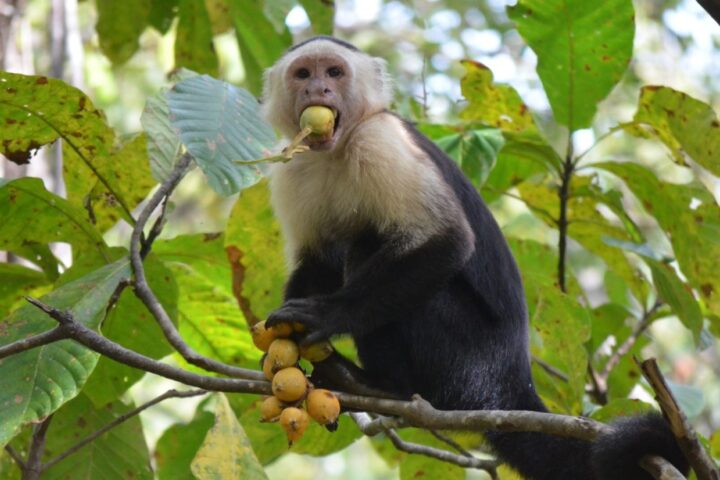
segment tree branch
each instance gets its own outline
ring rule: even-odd
[[[560,212],[557,223],[559,232],[558,253],[558,283],[562,292],[567,292],[566,281],[566,257],[568,230],[569,223],[567,216],[568,205],[570,198],[570,185],[575,165],[573,159],[573,151],[572,132],[569,132],[567,150],[566,156],[561,175],[561,183],[559,189]]]
[[[155,405],[169,398],[185,398],[207,394],[208,392],[204,390],[179,391],[172,389],[159,396],[120,416],[111,422],[81,440],[64,452],[42,465],[41,471],[46,470],[73,454],[105,433],[137,415],[146,409]]]
[[[694,430],[676,401],[656,363],[655,359],[652,358],[639,363],[644,376],[651,386],[656,394],[656,398],[677,440],[678,444],[697,476],[698,480],[720,480],[720,471],[700,443]]]
[[[53,328],[54,329],[16,341],[7,345],[0,347],[0,359],[7,357],[11,355],[25,351],[54,342],[60,340],[68,338],[67,333],[60,327]]]
[[[5,450],[9,455],[15,462],[21,470],[25,470],[25,463],[20,454],[13,448],[9,445],[5,445]]]
[[[47,431],[52,419],[52,414],[34,428],[27,460],[23,471],[22,480],[38,480],[42,471],[41,460],[44,451]]]
[[[442,434],[436,430],[430,430],[430,433],[437,439],[449,446],[455,450],[461,455],[468,457],[472,457],[472,454],[469,452],[453,439],[447,436]]]
[[[532,357],[532,361],[544,370],[549,374],[565,382],[568,382],[568,377],[565,373],[538,357],[534,355]]]
[[[258,379],[254,371],[226,364],[199,354],[186,344],[161,303],[150,287],[146,279],[143,261],[144,256],[150,251],[152,243],[159,233],[160,227],[157,222],[147,239],[143,241],[143,231],[152,213],[172,192],[186,173],[192,161],[192,157],[189,153],[185,153],[176,164],[173,170],[157,191],[153,195],[141,212],[132,232],[130,243],[130,258],[135,277],[135,294],[145,305],[156,320],[168,341],[179,354],[189,363],[205,370],[239,378]]]

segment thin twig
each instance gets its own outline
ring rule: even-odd
[[[596,378],[598,386],[602,391],[606,392],[608,379],[615,367],[619,364],[622,359],[634,346],[640,337],[647,329],[652,322],[652,315],[661,307],[662,303],[658,302],[651,308],[645,312],[640,320],[634,327],[631,333],[626,339],[611,355],[605,365],[602,372],[598,374]]]
[[[460,454],[466,457],[472,457],[472,454],[469,452],[453,439],[443,434],[436,430],[429,430],[432,435],[437,439],[446,444],[455,450]]]
[[[19,340],[4,346],[0,347],[0,359],[7,357],[11,355],[25,351],[64,339],[68,337],[67,333],[62,330],[64,329],[57,327],[53,329],[30,337]]]
[[[448,451],[414,443],[403,441],[392,428],[386,428],[382,430],[388,437],[396,448],[400,451],[412,454],[418,454],[441,460],[450,463],[466,468],[472,468],[486,470],[494,479],[496,475],[495,470],[498,462],[494,460],[480,459],[468,454],[470,456],[460,455]],[[370,436],[375,436],[378,432],[372,427],[373,421],[367,413],[355,412],[351,412],[350,415],[362,432]]]
[[[25,467],[22,476],[23,480],[39,480],[42,469],[41,459],[44,452],[47,431],[53,416],[51,414],[35,427],[31,438],[31,442]]]
[[[532,361],[544,370],[549,374],[565,382],[568,382],[568,377],[565,373],[536,356],[534,354],[532,357]]]
[[[720,470],[715,466],[714,462],[700,443],[696,434],[674,397],[658,367],[655,359],[651,358],[639,364],[645,378],[654,390],[658,402],[664,415],[667,420],[681,450],[695,472],[699,480],[720,480]]]
[[[568,230],[569,221],[568,223],[567,213],[570,196],[570,185],[574,169],[572,132],[570,132],[568,138],[567,152],[561,176],[561,181],[558,193],[559,194],[560,208],[559,216],[557,223],[559,232],[558,251],[558,283],[562,292],[567,292],[566,281],[566,257]]]
[[[179,391],[172,389],[159,396],[116,418],[116,419],[84,438],[62,453],[42,465],[41,471],[47,470],[93,441],[105,433],[137,415],[148,408],[153,406],[169,398],[186,398],[201,395],[208,393],[206,390],[201,390]]]
[[[158,235],[150,236],[143,242],[142,238],[144,228],[155,208],[169,196],[180,181],[192,162],[192,158],[189,153],[185,153],[178,162],[168,177],[150,199],[139,215],[131,236],[130,245],[130,258],[135,277],[135,294],[145,305],[156,320],[168,341],[179,354],[189,363],[209,371],[239,378],[252,379],[257,377],[254,371],[226,364],[199,354],[186,344],[167,312],[148,284],[145,274],[143,262],[143,254],[150,252],[152,240]]]
[[[145,240],[142,244],[140,255],[144,259],[147,255],[153,243],[160,234],[165,224],[168,203],[170,197],[166,195],[162,201],[161,210]]]
[[[25,463],[20,454],[14,448],[9,445],[5,445],[5,450],[9,455],[15,462],[21,470],[25,470]]]

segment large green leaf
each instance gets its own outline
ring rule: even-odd
[[[134,351],[152,358],[160,359],[173,351],[156,322],[145,306],[130,289],[124,289],[116,305],[108,314],[102,324],[102,332],[104,336]],[[129,388],[142,378],[145,372],[114,361],[102,356],[85,387],[84,392],[97,407],[120,398]],[[145,272],[148,283],[159,300],[172,319],[177,319],[178,288],[172,272],[151,253],[144,261]]]
[[[279,225],[274,216],[270,203],[267,182],[262,182],[250,188],[242,191],[228,219],[225,241],[225,246],[232,269],[233,285],[233,292],[248,321],[252,323],[266,318],[271,311],[279,307],[282,301],[283,286],[286,276],[286,270],[283,254],[283,248]]]
[[[626,131],[644,137],[658,137],[671,151],[675,160],[682,165],[685,161],[683,153],[687,154],[696,162],[716,175],[720,175],[720,120],[711,106],[686,94],[667,87],[647,86],[642,88],[637,110],[632,123],[626,125]],[[642,127],[651,126],[649,130]]]
[[[142,425],[139,417],[135,416],[113,428],[44,472],[42,476],[43,480],[91,479],[96,480],[151,480],[153,475],[149,460],[149,452],[143,433]],[[97,431],[133,408],[135,405],[126,405],[119,401],[103,405],[99,408],[95,407],[85,395],[81,394],[54,415],[48,433],[43,461],[47,461],[63,452],[77,441]]]
[[[101,50],[110,60],[116,66],[124,63],[132,57],[139,47],[139,38],[149,21],[151,10],[151,3],[146,0],[126,0],[122,1],[112,0],[95,0],[98,12],[98,18],[96,28],[99,38]],[[153,17],[156,23],[159,17]]]
[[[178,6],[179,0],[150,0],[150,10],[148,16],[148,24],[157,30],[159,33],[164,34],[169,30],[176,15]]]
[[[281,33],[277,32],[272,22],[265,17],[264,6],[268,0],[259,1],[255,0],[227,0],[230,7],[230,14],[233,20],[245,71],[245,83],[250,91],[257,95],[262,91],[262,77],[263,71],[271,66],[284,52],[292,43],[292,37],[286,26]]]
[[[237,304],[233,294],[231,272],[224,248],[222,235],[188,235],[165,241],[157,241],[154,246],[154,252],[173,272],[179,288],[179,329],[184,339],[199,352],[216,359],[237,365],[257,367],[257,361],[261,352],[253,345],[245,319]]]
[[[158,442],[155,451],[154,456],[157,466],[157,472],[159,480],[194,480],[190,467],[192,461],[202,444],[207,433],[214,424],[214,417],[210,412],[198,411],[192,421],[187,424],[177,424],[166,430]]]
[[[635,26],[632,0],[610,0],[602,2],[592,2],[585,0],[520,0],[517,4],[508,8],[509,17],[516,22],[518,30],[538,57],[537,71],[544,86],[557,121],[567,126],[572,131],[589,126],[596,111],[596,104],[606,97],[624,73],[631,58]]]
[[[29,243],[66,242],[84,251],[106,259],[107,248],[99,232],[85,218],[85,212],[78,207],[71,204],[66,200],[47,191],[39,178],[22,178],[11,181],[0,179],[0,233],[0,250],[12,251],[17,248],[24,247]]]
[[[419,478],[456,480],[461,480],[466,479],[465,470],[458,466],[454,465],[421,455],[404,455],[401,460],[399,467],[401,480],[415,480]],[[448,448],[445,444],[426,431],[414,429],[404,429],[398,433],[403,440],[441,449]]]
[[[97,363],[98,355],[72,340],[63,340],[16,354],[0,360],[0,408],[3,420],[0,424],[0,445],[5,445],[19,430],[22,425],[40,420],[52,413],[65,403],[77,395]],[[45,303],[56,308],[70,311],[77,321],[91,328],[96,328],[111,296],[120,282],[129,278],[130,274],[129,260],[122,259],[63,286],[40,299]],[[5,345],[52,329],[58,324],[34,306],[26,305],[0,322],[0,344]]]
[[[214,49],[212,28],[209,14],[204,2],[197,0],[180,0],[178,16],[177,34],[175,44],[175,68],[184,67],[200,73],[218,76],[218,60]]]
[[[207,434],[203,443],[192,462],[191,469],[196,478],[200,480],[242,479],[247,480],[259,480],[268,479],[252,448],[250,441],[230,406],[224,394],[216,394],[215,423]]]
[[[514,88],[508,85],[493,84],[493,75],[490,69],[484,64],[466,59],[463,63],[466,73],[461,82],[462,94],[469,103],[459,116],[466,120],[480,122],[488,126],[511,132],[538,132],[530,111]]]
[[[276,141],[272,127],[259,116],[258,104],[255,98],[245,90],[204,75],[181,81],[167,94],[172,123],[180,132],[181,139],[208,178],[210,186],[221,195],[230,195],[257,182],[261,176],[259,168],[254,164],[244,165],[233,162],[238,161],[250,161],[265,156]]]
[[[590,338],[590,324],[588,311],[579,304],[574,296],[563,294],[554,282],[556,258],[554,253],[544,246],[530,241],[510,241],[512,249],[519,264],[523,277],[531,325],[533,330],[531,346],[532,352],[567,375],[568,381],[561,381],[549,376],[545,370],[533,367],[533,374],[538,392],[552,412],[578,414],[582,411],[582,400],[584,392],[584,382],[587,365],[587,353],[582,344]],[[573,292],[576,287],[569,282]]]
[[[334,30],[334,25],[335,3],[327,0],[299,0],[300,4],[306,12],[310,21],[314,35],[332,35]]]
[[[641,165],[628,163],[602,163],[593,165],[613,173],[623,179],[645,208],[657,221],[661,227],[667,234],[682,272],[687,278],[690,285],[696,289],[711,311],[720,311],[720,278],[717,274],[720,269],[720,210],[713,196],[700,183],[693,183],[681,185],[662,182],[649,170]]]

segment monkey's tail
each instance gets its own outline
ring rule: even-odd
[[[506,432],[487,432],[486,436],[497,452],[500,458],[514,468],[526,478],[536,480],[652,480],[652,476],[639,466],[638,462],[645,455],[658,455],[669,461],[683,474],[687,474],[689,467],[669,427],[661,415],[655,413],[619,419],[612,424],[612,431],[601,435],[592,442],[540,433]],[[537,411],[547,411],[538,398],[532,405],[524,408]]]

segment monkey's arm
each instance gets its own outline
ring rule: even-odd
[[[406,250],[400,241],[388,241],[347,278],[342,288],[330,294],[288,300],[282,307],[271,314],[268,320],[269,325],[286,322],[303,322],[310,331],[304,341],[310,343],[338,334],[349,333],[356,337],[361,336],[387,323],[402,321],[412,314],[415,306],[419,304],[461,269],[472,252],[473,244],[465,229],[458,225],[449,227],[414,248]]]

